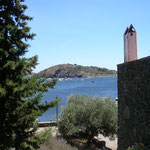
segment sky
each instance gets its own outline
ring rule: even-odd
[[[25,3],[28,7],[25,13],[28,15],[33,17],[32,21],[27,24],[31,27],[31,32],[36,33],[36,37],[32,41],[28,41],[30,45],[28,53],[26,53],[25,57],[31,57],[38,54],[38,64],[34,72],[37,72],[55,65],[68,63],[81,65],[86,66],[92,66],[105,67],[105,68],[117,70],[117,64],[123,63],[124,61],[123,35],[126,27],[131,25],[132,23],[135,28],[138,34],[138,58],[149,56],[150,52],[150,0],[26,0]]]

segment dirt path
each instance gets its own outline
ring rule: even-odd
[[[106,143],[106,147],[111,150],[117,150],[117,138],[114,140],[110,140],[109,138],[102,136],[104,135],[99,134],[97,138],[96,136],[97,139],[101,141],[105,141]],[[38,133],[40,133],[50,128],[53,136],[55,136],[59,134],[58,131],[59,130],[55,127],[40,127],[37,132]]]

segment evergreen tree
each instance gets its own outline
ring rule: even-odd
[[[37,129],[36,122],[37,117],[43,114],[49,108],[55,106],[59,100],[57,99],[51,102],[45,103],[40,102],[44,92],[48,91],[48,88],[53,88],[56,82],[56,79],[46,83],[44,79],[39,79],[35,76],[28,78],[24,77],[30,74],[37,64],[37,56],[30,58],[24,58],[23,56],[27,51],[29,46],[27,42],[28,40],[32,40],[35,34],[30,33],[30,29],[27,25],[28,20],[29,21],[33,19],[25,14],[25,10],[27,9],[27,6],[23,4],[24,0],[0,0],[0,148],[1,150],[5,149],[6,150],[14,146],[16,150],[24,150],[37,149],[42,139],[34,134]]]

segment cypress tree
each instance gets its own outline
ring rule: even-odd
[[[37,64],[37,56],[29,58],[25,58],[24,55],[28,50],[29,45],[27,40],[32,40],[35,35],[36,34],[30,33],[30,28],[27,24],[28,21],[32,20],[32,17],[25,15],[25,11],[28,7],[24,4],[24,0],[0,0],[0,148],[1,150],[5,149],[6,150],[14,146],[16,150],[22,150],[26,149],[28,150],[33,149],[37,149],[41,141],[41,137],[34,134],[37,129],[36,122],[37,117],[43,114],[47,110],[51,107],[55,106],[59,100],[57,99],[51,102],[44,103],[40,102],[44,92],[48,91],[49,88],[53,88],[56,83],[56,79],[45,83],[45,79],[40,79],[36,76],[25,78],[30,74]]]

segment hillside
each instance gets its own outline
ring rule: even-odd
[[[81,77],[92,77],[109,76],[113,76],[117,74],[115,70],[109,70],[105,68],[101,68],[93,66],[87,67],[89,66],[84,66],[73,64],[75,65],[69,64],[59,64],[61,65],[57,65],[46,69],[38,73],[38,74],[40,77],[53,78],[63,78],[68,77],[66,78]]]

